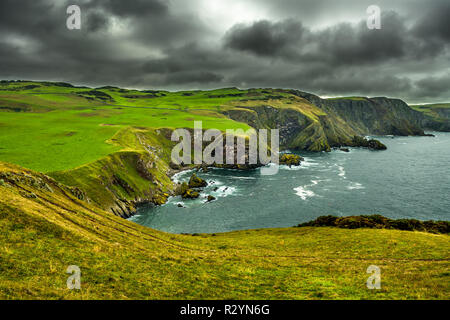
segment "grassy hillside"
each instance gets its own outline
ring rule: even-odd
[[[448,235],[390,230],[318,228],[313,227],[243,231],[212,235],[172,235],[146,228],[122,219],[78,199],[72,190],[44,175],[13,165],[0,162],[0,298],[11,299],[259,299],[449,299],[448,285],[450,264],[448,250],[450,243]],[[78,265],[82,271],[81,290],[67,290],[66,285],[68,265]],[[366,268],[374,264],[381,268],[382,290],[368,290]]]
[[[446,112],[450,113],[450,103],[441,103],[439,104],[434,104],[416,105],[412,105],[411,107],[416,110],[428,115],[432,117],[439,117],[441,112]]]

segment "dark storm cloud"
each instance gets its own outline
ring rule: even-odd
[[[438,97],[446,93],[450,93],[450,73],[440,77],[430,77],[424,78],[416,82],[415,85],[416,89],[415,94],[416,97]]]
[[[71,1],[1,0],[0,5],[0,78],[56,80],[91,85],[118,85],[128,87],[182,89],[232,86],[249,87],[277,87],[296,88],[324,95],[389,95],[421,102],[436,100],[450,100],[449,84],[450,42],[450,5],[445,1],[438,0],[428,1],[377,1],[383,10],[381,30],[369,30],[366,26],[366,8],[374,1],[288,0],[242,0],[238,2],[263,9],[270,14],[264,19],[230,25],[224,29],[210,27],[204,18],[212,19],[200,0],[185,1],[141,0],[128,1],[116,0],[75,0]],[[82,10],[82,30],[71,31],[66,28],[66,9],[69,4],[78,4]]]
[[[304,30],[300,22],[290,20],[280,22],[272,23],[269,21],[258,21],[249,26],[246,26],[241,24],[234,27],[228,32],[225,38],[225,46],[238,50],[251,52],[257,55],[265,56],[286,55],[287,51],[295,50],[293,47],[298,45],[301,41]]]
[[[291,52],[289,56],[300,60],[319,61],[336,65],[344,64],[349,65],[382,62],[386,62],[391,59],[398,59],[410,57],[414,55],[431,56],[438,54],[437,50],[431,50],[426,46],[433,42],[429,32],[415,34],[407,28],[405,19],[394,12],[387,12],[382,14],[382,28],[376,31],[368,29],[365,20],[357,24],[340,23],[326,29],[315,31],[305,28],[297,22],[290,20],[275,23],[268,21],[259,21],[247,26],[239,25],[231,29],[224,38],[226,47],[255,54],[255,55],[285,58],[287,49]],[[441,48],[448,45],[444,42],[440,41]],[[413,30],[422,30],[423,26],[418,26]]]

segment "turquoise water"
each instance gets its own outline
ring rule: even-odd
[[[328,153],[299,153],[306,158],[301,167],[291,168],[281,166],[278,174],[271,176],[261,176],[258,170],[247,172],[232,170],[214,169],[207,173],[199,173],[200,176],[211,184],[202,193],[202,198],[195,200],[183,200],[179,197],[174,197],[164,206],[155,208],[141,207],[131,220],[149,227],[172,233],[213,233],[244,229],[288,227],[311,220],[322,215],[333,215],[342,216],[368,214],[380,214],[393,218],[414,218],[422,220],[450,220],[450,133],[434,133],[437,137],[376,137],[388,146],[387,151],[371,151],[363,149],[351,149],[350,153],[335,151]],[[185,172],[173,177],[179,181],[187,181],[193,172]],[[203,197],[211,194],[218,199],[208,204]],[[180,202],[185,208],[177,207]]]

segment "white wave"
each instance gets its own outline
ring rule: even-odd
[[[315,161],[314,161],[310,158],[304,158],[304,161],[301,162],[301,165],[305,167],[314,166],[318,165],[319,164]]]
[[[346,176],[346,172],[344,168],[345,167],[339,166],[338,165],[338,169],[339,171],[338,176],[343,177],[345,179],[346,179],[345,174]]]
[[[313,166],[317,166],[318,164],[317,162],[310,160],[312,159],[305,158],[305,160],[301,162],[300,166],[293,166],[289,167],[288,165],[280,165],[279,168],[283,170],[287,170],[294,171],[307,169],[309,167]]]
[[[221,180],[211,179],[206,179],[208,183],[208,186],[220,186],[224,184]]]
[[[236,187],[228,186],[221,186],[215,191],[209,193],[217,198],[220,197],[226,197],[237,193],[237,189]]]
[[[308,198],[312,197],[316,195],[313,191],[305,189],[307,188],[305,187],[300,186],[296,188],[294,188],[294,191],[296,191],[296,194],[302,198],[302,200],[306,200]]]
[[[292,166],[290,167],[286,165],[281,165],[280,164],[279,169],[286,170],[295,171],[304,169],[307,167],[302,167],[303,163],[299,166]]]
[[[231,178],[239,180],[254,180],[257,178],[253,177],[239,176],[226,176],[227,178]]]
[[[347,187],[348,190],[354,190],[365,189],[365,187],[360,183],[355,182],[351,182]]]
[[[184,174],[185,175],[187,176],[196,169],[188,169],[190,170],[182,171],[181,171],[177,173],[172,176],[172,180],[174,183],[178,183],[182,182]]]

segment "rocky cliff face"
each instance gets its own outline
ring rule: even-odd
[[[170,171],[169,162],[164,145],[169,143],[166,136],[171,134],[171,130],[163,130],[158,134],[150,130],[143,130],[132,128],[128,128],[118,132],[113,140],[128,140],[121,143],[135,146],[133,150],[126,150],[115,153],[93,162],[71,170],[49,173],[55,179],[67,185],[79,188],[87,195],[86,200],[103,209],[125,218],[132,216],[135,212],[138,205],[142,203],[152,203],[160,205],[166,202],[168,197],[173,194],[175,187],[169,176]]]
[[[421,125],[425,128],[437,131],[441,131],[450,132],[450,108],[443,108],[445,107],[439,108],[430,108],[430,109],[425,106],[419,110],[428,111],[423,113],[423,117]]]
[[[419,112],[414,110],[401,100],[382,97],[372,98],[354,98],[332,99],[322,99],[311,94],[295,91],[294,94],[303,97],[326,112],[329,117],[335,121],[342,120],[358,134],[363,135],[373,134],[380,135],[424,135],[422,125],[423,115]]]
[[[368,98],[322,99],[315,95],[304,92],[292,90],[277,90],[282,93],[293,95],[295,99],[284,98],[278,102],[267,100],[251,106],[245,105],[240,105],[236,108],[222,112],[234,120],[244,122],[255,128],[271,128],[280,130],[280,145],[284,148],[289,148],[312,151],[329,151],[332,147],[351,146],[353,137],[357,135],[424,135],[424,115],[420,112],[414,110],[401,100],[382,97]],[[311,117],[310,109],[315,113]],[[292,103],[299,107],[291,107]]]

